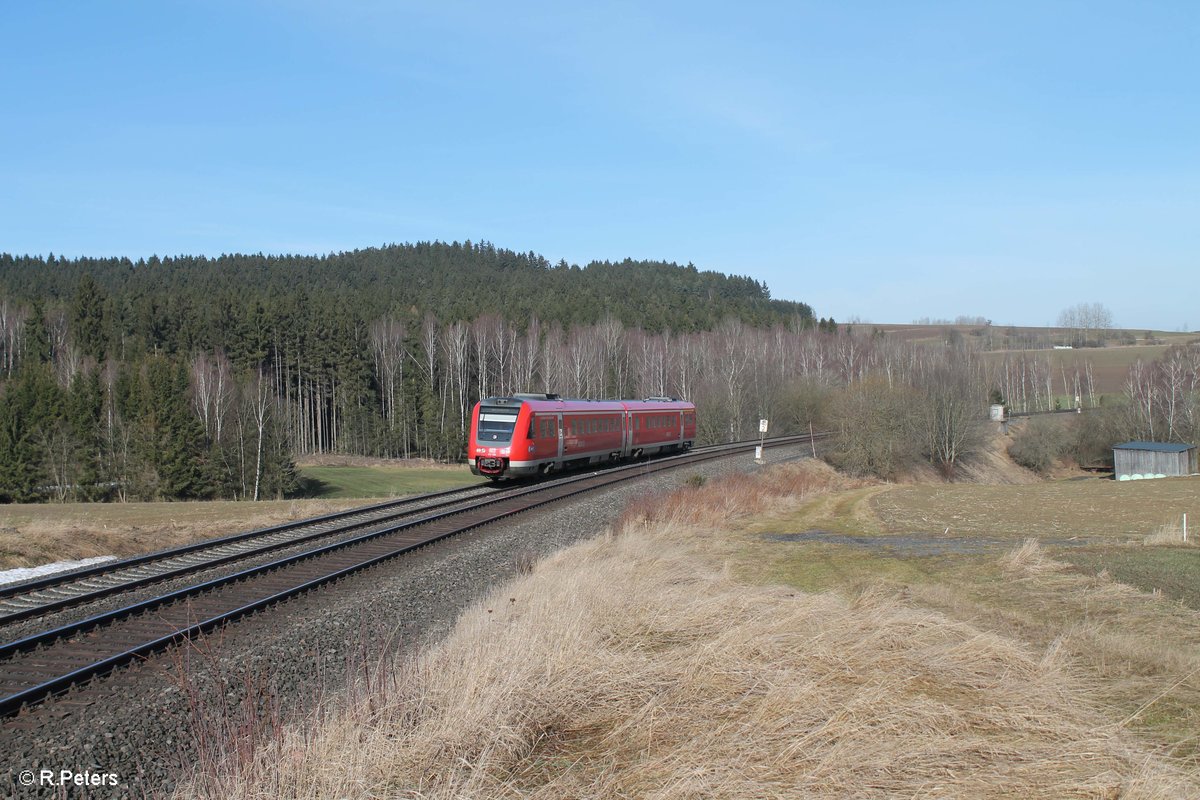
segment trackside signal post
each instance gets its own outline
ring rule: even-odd
[[[760,445],[756,447],[755,458],[756,463],[760,464],[764,463],[763,452],[765,439],[765,435],[768,430],[768,419],[760,419],[759,427],[760,437]]]

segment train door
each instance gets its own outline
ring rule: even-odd
[[[564,424],[563,415],[560,411],[556,416],[557,422],[557,457],[560,463],[561,463],[564,453]]]

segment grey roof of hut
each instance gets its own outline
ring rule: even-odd
[[[1156,442],[1133,441],[1115,445],[1114,444],[1113,449],[1131,450],[1141,450],[1159,452],[1174,453],[1185,452],[1194,448],[1197,446],[1187,444]]]

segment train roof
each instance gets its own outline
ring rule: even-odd
[[[625,411],[665,411],[694,410],[694,403],[667,397],[655,397],[638,400],[627,399],[617,400],[600,400],[563,398],[549,394],[518,394],[510,397],[494,397],[486,398],[480,402],[490,406],[503,406],[518,407],[526,404],[534,411],[612,412]]]

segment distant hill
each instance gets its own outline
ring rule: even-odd
[[[521,325],[532,316],[566,326],[593,323],[608,312],[626,325],[649,330],[706,330],[732,315],[751,325],[767,325],[800,316],[811,320],[812,310],[807,304],[773,300],[766,285],[753,279],[656,261],[593,262],[582,268],[562,262],[554,265],[535,253],[519,253],[484,243],[425,242],[364,249],[322,256],[243,254],[212,258],[183,256],[142,260],[12,256],[0,253],[0,295],[22,303],[37,301],[50,305],[73,302],[82,277],[89,274],[126,327],[142,327],[146,313],[168,314],[175,330],[222,323],[212,316],[221,309],[250,309],[257,302],[268,312],[302,302],[351,309],[354,317],[368,321],[388,314],[408,316],[432,312],[440,321],[469,320],[492,312]],[[203,330],[194,330],[191,341],[204,341]]]

